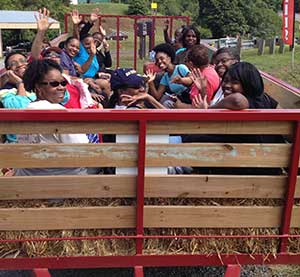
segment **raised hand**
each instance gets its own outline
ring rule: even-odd
[[[149,83],[154,81],[156,77],[156,73],[149,69],[149,70],[146,71],[147,81]]]
[[[21,81],[22,83],[22,79],[18,76],[11,70],[7,70],[5,74],[6,74],[6,78],[7,78],[9,83],[16,84],[20,83]]]
[[[206,95],[207,79],[205,76],[203,77],[199,68],[194,68],[191,73],[191,78],[199,91],[203,98]]]
[[[82,18],[83,17],[79,16],[79,14],[78,10],[72,10],[71,16],[73,24],[75,25],[79,25],[80,21],[81,23]]]
[[[43,9],[39,9],[38,13],[34,13],[34,16],[37,22],[37,30],[43,32],[47,31],[54,22],[49,22],[49,18],[50,14],[49,10],[44,7]]]
[[[163,31],[164,29],[164,31],[168,31],[169,27],[169,20],[165,20],[164,23]]]
[[[119,97],[121,98],[121,103],[122,103],[127,106],[130,106],[134,104],[138,103],[147,99],[148,95],[145,91],[144,93],[140,93],[136,95],[130,96],[132,95],[123,94]]]
[[[192,100],[192,104],[193,108],[202,109],[208,109],[207,95],[206,95],[203,97],[199,94],[195,96],[194,97]]]
[[[90,16],[90,20],[93,24],[94,23],[98,20],[99,8],[94,8],[96,9],[93,9],[91,14]]]

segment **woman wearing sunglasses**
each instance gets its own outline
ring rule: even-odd
[[[29,109],[66,109],[60,104],[63,100],[65,95],[67,83],[62,74],[62,70],[58,64],[50,60],[39,60],[31,62],[28,67],[24,75],[23,79],[26,90],[35,92],[37,97],[37,101],[31,102],[28,106]],[[33,135],[22,135],[18,136],[19,143],[89,143],[86,134],[35,134]],[[23,168],[21,169],[15,169],[14,175],[19,176],[40,175],[64,175],[68,174],[73,175],[80,175],[87,174],[87,168]]]

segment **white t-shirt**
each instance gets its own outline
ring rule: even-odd
[[[28,134],[24,135],[18,135],[18,143],[32,144],[35,143],[43,144],[63,143],[87,143],[89,142],[86,134]],[[47,175],[80,175],[87,174],[86,168],[22,168],[18,169],[15,169],[15,176],[24,176]],[[53,104],[45,100],[29,103],[28,109],[55,109],[53,110],[62,109],[66,109],[59,104]]]

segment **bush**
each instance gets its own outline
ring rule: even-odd
[[[145,15],[147,14],[149,10],[147,6],[143,0],[130,0],[129,2],[128,11],[128,15]]]

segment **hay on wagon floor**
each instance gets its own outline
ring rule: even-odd
[[[86,240],[74,241],[55,241],[33,242],[5,243],[0,244],[0,257],[15,257],[19,256],[32,257],[61,256],[135,255],[135,241],[131,239],[115,239],[109,240],[101,239],[93,241]],[[145,239],[144,244],[144,254],[177,254],[182,253],[199,254],[226,253],[231,254],[238,253],[275,255],[278,249],[279,243],[279,239],[258,239],[253,238],[249,239]],[[0,201],[0,208],[59,207],[77,207],[100,206],[122,206],[135,205],[135,199],[83,199],[43,200]],[[243,206],[282,206],[284,201],[276,199],[171,199],[154,198],[156,199],[145,199],[145,205],[183,205],[198,206],[202,205]],[[130,229],[111,230],[73,230],[51,231],[12,231],[0,232],[0,239],[10,239],[68,237],[83,237],[107,235],[134,235],[136,230]],[[145,235],[251,235],[278,234],[278,229],[253,228],[233,229],[177,228],[166,228],[164,229],[145,229]],[[295,239],[290,241],[290,252],[300,252],[300,239]]]

